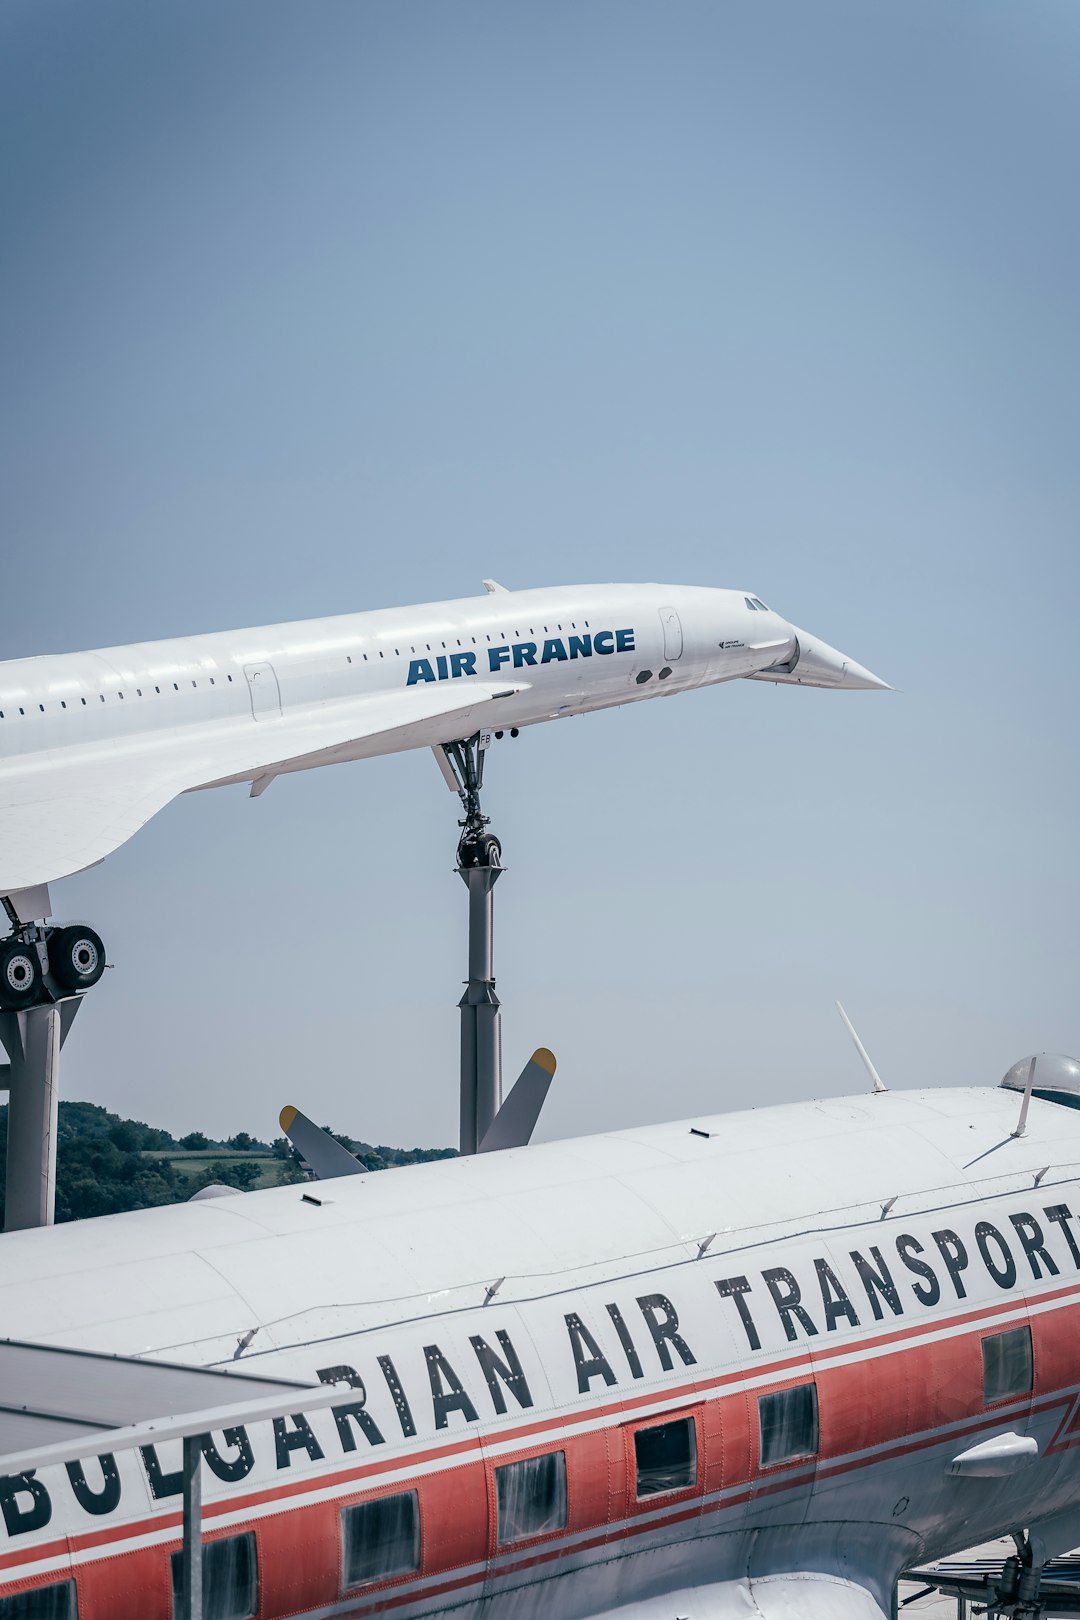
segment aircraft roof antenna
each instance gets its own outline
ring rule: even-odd
[[[1036,1055],[1031,1057],[1017,1125],[1011,1134],[1012,1138],[1022,1138],[1026,1133],[1027,1116],[1032,1093],[1036,1064]]]
[[[841,1003],[837,999],[836,1006],[841,1018],[851,1037],[859,1056],[871,1079],[874,1093],[884,1093],[888,1089],[882,1081],[864,1046]]]

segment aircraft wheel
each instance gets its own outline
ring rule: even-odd
[[[105,949],[100,936],[91,928],[81,925],[73,925],[56,931],[48,940],[48,953],[51,973],[64,987],[71,990],[82,990],[90,988],[100,980],[105,968]]]
[[[42,984],[41,966],[36,950],[18,939],[10,939],[0,949],[0,1007],[13,1011],[27,1008],[39,1001]]]
[[[476,865],[500,868],[502,850],[500,841],[495,834],[485,834],[478,840]]]

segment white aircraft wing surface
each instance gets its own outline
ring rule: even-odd
[[[65,876],[98,862],[123,843],[182,791],[252,778],[257,790],[278,773],[361,756],[369,739],[380,739],[380,752],[437,742],[445,736],[446,721],[460,719],[463,736],[479,728],[482,711],[497,698],[523,689],[521,685],[470,684],[467,704],[459,691],[407,690],[335,701],[269,718],[240,717],[9,759],[0,764],[0,893],[10,893]]]
[[[607,1611],[603,1620],[886,1620],[885,1612],[868,1589],[845,1578],[808,1570],[672,1590]]]

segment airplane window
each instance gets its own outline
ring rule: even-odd
[[[637,1485],[636,1494],[639,1499],[652,1494],[688,1488],[696,1484],[697,1474],[696,1428],[693,1419],[687,1418],[638,1430],[634,1434]]]
[[[982,1338],[984,1401],[987,1405],[1004,1398],[1030,1392],[1033,1387],[1033,1357],[1030,1325]]]
[[[565,1452],[558,1451],[511,1463],[495,1469],[498,1523],[497,1540],[502,1545],[564,1528],[567,1524],[568,1506]]]
[[[766,1466],[795,1458],[815,1455],[818,1449],[818,1417],[816,1384],[810,1383],[759,1397],[758,1402],[761,1466]]]
[[[756,611],[754,601],[749,597],[744,597],[745,604],[750,611]]]
[[[75,1582],[71,1580],[39,1587],[11,1596],[0,1598],[0,1620],[77,1620],[77,1604]]]
[[[644,684],[652,678],[652,671],[648,670],[641,670],[635,678],[637,684]]]
[[[349,1506],[341,1511],[344,1579],[347,1588],[420,1569],[420,1530],[417,1492],[413,1490]]]
[[[247,1620],[256,1613],[258,1605],[258,1578],[255,1536],[252,1531],[243,1534],[204,1543],[202,1550],[203,1590],[203,1620]],[[180,1595],[180,1552],[175,1552],[171,1558],[173,1613],[177,1611]]]
[[[768,611],[767,606],[756,596],[751,599],[755,605],[759,610]]]

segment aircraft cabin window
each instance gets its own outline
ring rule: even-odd
[[[254,1531],[204,1543],[202,1550],[203,1596],[203,1620],[246,1620],[255,1615],[258,1607],[258,1579],[256,1546]],[[171,1571],[174,1615],[177,1611],[180,1595],[180,1552],[171,1555]]]
[[[568,1516],[567,1480],[565,1452],[557,1451],[511,1463],[495,1469],[498,1526],[497,1535],[498,1544],[503,1545],[565,1528]]]
[[[11,1596],[0,1598],[0,1620],[77,1620],[77,1603],[75,1581],[69,1580],[39,1587]]]
[[[758,1397],[760,1461],[762,1467],[816,1454],[818,1449],[818,1414],[816,1384],[811,1383]]]
[[[696,1484],[697,1476],[696,1425],[691,1417],[637,1430],[634,1436],[636,1471],[636,1494],[639,1499],[649,1495],[689,1488]]]
[[[341,1513],[344,1582],[346,1589],[417,1570],[420,1566],[420,1537],[418,1493],[414,1490],[344,1507]]]
[[[988,1405],[1008,1397],[1029,1393],[1033,1387],[1033,1352],[1030,1326],[1026,1324],[1021,1327],[982,1338],[984,1402]]]

